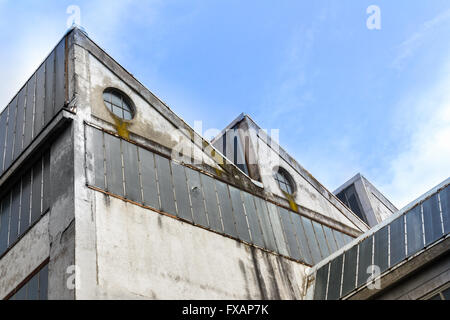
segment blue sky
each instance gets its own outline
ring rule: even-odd
[[[81,10],[81,24],[94,40],[191,125],[197,120],[203,120],[203,129],[224,127],[242,112],[249,114],[263,129],[280,129],[280,144],[331,191],[358,172],[366,176],[400,208],[450,176],[450,4],[448,0],[406,1],[363,0],[275,1],[196,0],[132,1],[20,1],[0,0],[0,110],[5,106],[65,32],[69,5],[78,5]],[[369,30],[366,26],[368,5],[378,5],[381,13],[381,30]]]

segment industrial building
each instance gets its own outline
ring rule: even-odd
[[[449,278],[448,242],[450,193],[447,180],[405,209],[399,211],[366,179],[359,174],[332,194],[247,115],[242,114],[210,142],[201,136],[87,36],[85,32],[75,27],[67,33],[0,115],[0,299],[36,300],[55,299],[79,300],[88,299],[302,299],[447,298]],[[371,288],[372,281],[381,280],[381,287]]]

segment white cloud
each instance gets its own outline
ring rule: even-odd
[[[432,19],[425,22],[421,26],[417,32],[416,32],[410,37],[399,45],[397,49],[399,53],[392,63],[392,67],[396,69],[401,69],[405,66],[405,61],[412,56],[417,49],[423,45],[426,40],[429,33],[438,26],[450,20],[450,9],[441,13]]]
[[[404,206],[432,188],[450,176],[450,63],[440,80],[439,78],[434,85],[417,96],[418,90],[410,90],[416,97],[413,102],[409,97],[402,104],[401,108],[402,113],[396,120],[399,126],[408,136],[402,149],[391,161],[386,175],[392,177],[388,182],[380,186],[399,208]]]

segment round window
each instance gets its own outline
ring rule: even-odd
[[[295,190],[295,186],[293,182],[293,180],[289,173],[284,169],[280,167],[275,171],[275,172],[274,176],[281,190],[286,193],[291,195],[294,194]]]
[[[106,106],[113,114],[119,118],[126,120],[131,120],[134,116],[134,110],[131,99],[121,91],[113,88],[109,88],[104,91],[103,95],[103,99]]]

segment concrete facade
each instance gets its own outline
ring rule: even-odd
[[[223,155],[219,138],[212,142],[206,141],[98,46],[81,30],[74,28],[68,32],[40,69],[59,83],[52,99],[47,98],[51,93],[33,96],[34,105],[25,109],[34,121],[40,117],[38,101],[46,101],[43,107],[48,118],[40,130],[30,137],[28,146],[16,154],[16,158],[5,166],[0,177],[1,196],[0,243],[6,233],[5,249],[0,252],[0,299],[24,299],[34,297],[37,291],[42,298],[75,300],[94,299],[310,299],[308,276],[321,261],[367,231],[369,227],[281,148],[270,140],[248,116],[240,117],[224,131],[236,126],[242,129],[240,156],[246,159],[246,168]],[[36,159],[48,153],[48,183],[43,179],[42,188],[27,195],[25,181],[35,182],[35,169],[28,181],[20,177],[21,202],[17,209],[8,207],[16,195],[11,190],[17,179],[32,166]],[[107,110],[102,93],[109,88],[119,89],[132,101],[135,114],[131,121],[120,119]],[[275,167],[283,167],[295,180],[295,192],[292,198],[281,191],[273,177]],[[32,214],[34,207],[26,202],[34,195],[42,196],[37,205],[43,209],[36,221],[22,228],[15,226],[33,220],[23,214]],[[23,232],[10,242],[11,229]],[[6,124],[12,123],[9,111],[0,120],[7,119]],[[35,87],[50,88],[42,83],[35,79]],[[8,144],[0,145],[6,155],[9,151]],[[51,68],[53,61],[57,64],[56,72]],[[152,204],[148,200],[152,195],[156,199]]]
[[[363,176],[359,173],[332,192],[345,203],[350,209],[353,205],[354,212],[371,227],[373,227],[380,223],[398,210],[378,189]]]

